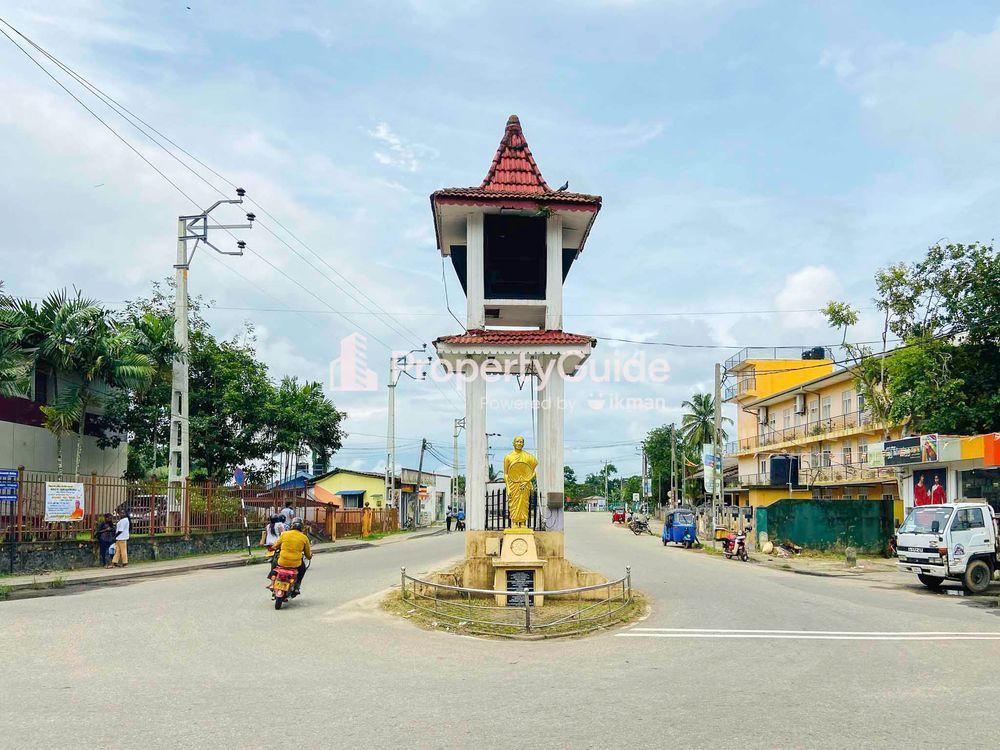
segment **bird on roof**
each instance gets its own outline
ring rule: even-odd
[[[569,184],[567,180],[563,185],[558,188],[556,192],[562,192],[568,190]]]

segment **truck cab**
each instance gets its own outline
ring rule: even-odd
[[[986,592],[994,576],[1000,568],[997,519],[989,505],[982,502],[958,502],[946,504],[918,506],[912,509],[897,532],[898,567],[901,571],[916,573],[919,581],[932,590],[938,590],[946,579],[960,581],[967,592],[978,594]]]

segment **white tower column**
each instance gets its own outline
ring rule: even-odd
[[[469,213],[466,217],[466,276],[467,298],[467,328],[472,329],[480,329],[485,327],[485,310],[484,303],[485,299],[484,278],[484,215],[480,213]]]
[[[556,215],[547,217],[546,228],[546,299],[545,328],[562,330],[563,324],[562,316],[563,278],[563,250],[562,237],[563,233],[562,218]]]
[[[565,382],[561,374],[554,367],[547,383],[538,389],[539,461],[540,477],[544,477],[544,485],[540,479],[539,485],[539,499],[548,530],[562,531],[564,527],[563,509],[549,510],[547,504],[549,493],[556,493],[563,498],[565,489],[564,476],[564,394]]]
[[[485,510],[486,487],[488,475],[486,463],[487,439],[487,386],[484,378],[477,376],[465,381],[466,411],[466,477],[465,500],[467,530],[485,530]]]

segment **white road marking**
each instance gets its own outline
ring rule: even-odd
[[[715,629],[679,628],[645,628],[637,627],[615,635],[618,637],[679,638],[767,639],[832,640],[907,641],[1000,640],[1000,632],[903,631],[826,631],[780,630]]]

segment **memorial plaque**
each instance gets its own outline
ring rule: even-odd
[[[530,592],[534,590],[535,571],[531,569],[508,569],[506,572],[506,587],[508,591],[517,591]],[[524,607],[525,603],[525,595],[519,595],[515,594],[507,596],[507,606],[512,607]],[[530,597],[530,604],[534,604],[533,597]]]

